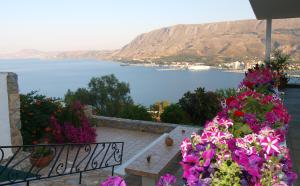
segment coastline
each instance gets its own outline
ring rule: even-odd
[[[133,63],[126,61],[117,61],[122,67],[133,66],[149,67],[154,68],[158,71],[174,71],[178,70],[199,71],[206,71],[211,69],[215,69],[226,72],[239,73],[245,73],[246,70],[244,69],[238,69],[240,70],[232,69],[228,69],[222,68],[215,66],[204,65],[203,63],[195,63],[193,64],[185,62],[179,62],[175,64],[166,64],[148,63],[139,63],[135,62]]]

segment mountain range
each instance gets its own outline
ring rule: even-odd
[[[144,33],[138,36],[132,41],[120,49],[111,51],[81,51],[59,52],[43,52],[35,50],[24,50],[17,53],[7,55],[0,55],[0,58],[19,58],[76,59],[106,59],[128,61],[157,61],[168,58],[173,59],[192,56],[197,59],[211,59],[224,61],[228,60],[245,59],[262,59],[264,55],[265,29],[265,21],[257,20],[243,20],[241,21],[236,21],[200,24],[182,24],[163,28]],[[273,20],[272,45],[273,49],[278,48],[291,55],[294,61],[300,61],[300,19]]]

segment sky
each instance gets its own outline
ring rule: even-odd
[[[0,53],[13,52],[24,49],[35,49],[45,51],[97,50],[110,49],[118,49],[128,43],[138,35],[158,28],[180,24],[193,24],[248,19],[255,19],[250,5],[249,0],[0,0]]]

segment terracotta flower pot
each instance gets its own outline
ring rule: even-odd
[[[35,157],[31,156],[30,159],[31,164],[35,167],[39,168],[43,168],[49,165],[50,161],[51,162],[53,158],[53,153],[52,153],[48,155],[43,157]]]
[[[167,138],[166,136],[165,143],[167,146],[172,146],[174,142],[174,141],[169,135]]]
[[[280,76],[279,81],[278,89],[280,90],[284,90],[286,87],[288,83],[288,78],[284,76]]]

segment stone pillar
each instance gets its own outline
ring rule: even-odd
[[[84,111],[85,115],[89,118],[92,118],[93,114],[93,107],[90,105],[85,105],[84,107]]]
[[[0,72],[0,81],[1,89],[0,94],[1,98],[1,109],[0,107],[2,113],[0,116],[0,120],[1,130],[6,130],[4,131],[0,131],[3,139],[5,140],[1,141],[0,140],[0,145],[2,146],[9,145],[7,146],[14,145],[12,146],[18,145],[22,145],[22,138],[20,130],[21,129],[20,110],[20,101],[17,75],[15,73],[7,72],[9,73],[4,72]]]
[[[20,133],[21,127],[20,108],[20,99],[18,83],[18,78],[17,74],[10,72],[9,71],[7,78],[8,99],[9,101],[9,115],[10,121],[11,137],[11,141],[12,145],[22,145],[23,143],[21,132]]]
[[[272,19],[267,19],[266,22],[266,34],[265,49],[265,60],[266,64],[269,64],[270,62],[271,49],[272,37]]]

